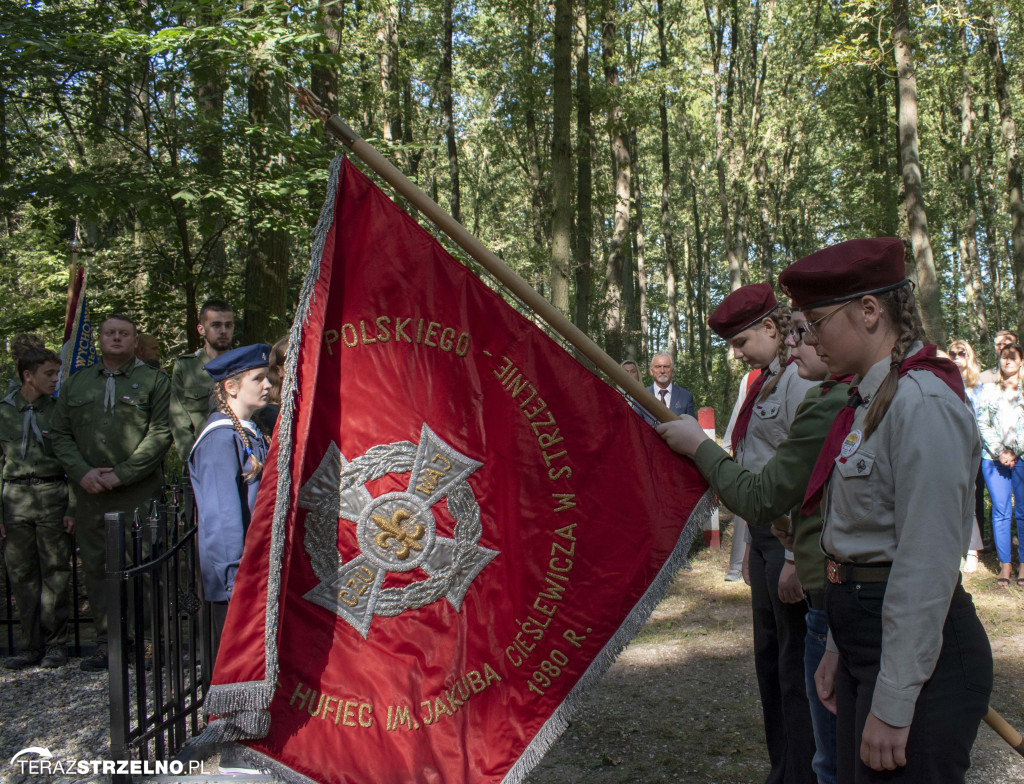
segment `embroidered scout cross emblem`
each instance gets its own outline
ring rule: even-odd
[[[483,465],[450,448],[424,423],[418,445],[407,441],[374,447],[349,463],[333,441],[319,466],[299,493],[299,506],[308,510],[304,542],[315,575],[321,582],[303,598],[337,614],[366,638],[374,615],[393,616],[429,605],[443,597],[458,611],[472,582],[499,552],[477,545],[482,532],[479,506],[466,479]],[[410,473],[408,489],[373,498],[364,484],[392,473]],[[337,526],[339,517],[355,525],[360,554],[345,563],[338,549]],[[438,536],[432,507],[444,499],[455,522],[452,538]],[[384,588],[385,576],[420,569],[427,578],[399,587]]]

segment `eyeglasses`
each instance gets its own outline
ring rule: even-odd
[[[804,335],[808,330],[806,326],[800,325],[802,326],[796,326],[791,329],[789,333],[787,342],[793,347],[799,347],[803,342]]]
[[[838,306],[828,313],[818,319],[806,323],[806,330],[817,340],[819,335],[820,326],[838,312],[856,300],[848,300]]]
[[[966,350],[953,350],[948,353],[951,358],[959,357],[963,358],[967,358],[968,354],[967,354]]]

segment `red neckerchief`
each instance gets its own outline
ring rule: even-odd
[[[831,474],[835,460],[841,453],[842,446],[849,432],[855,417],[856,409],[862,401],[857,388],[853,387],[847,404],[836,417],[830,429],[813,469],[801,508],[801,514],[806,515],[813,513],[820,503],[824,488]],[[938,357],[935,345],[929,344],[902,362],[899,373],[900,379],[913,369],[929,370],[955,392],[962,401],[966,401],[965,389],[958,368],[951,360]]]
[[[772,374],[769,367],[764,367],[758,376],[748,388],[747,393],[734,425],[731,438],[733,453],[737,452],[746,432],[751,419],[756,399],[764,384]],[[788,365],[795,361],[791,356],[780,369],[779,374],[783,373]]]

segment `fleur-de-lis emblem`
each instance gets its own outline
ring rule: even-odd
[[[443,598],[458,612],[477,575],[500,553],[479,544],[482,532],[481,511],[467,479],[483,464],[451,448],[424,423],[418,445],[407,441],[377,446],[350,462],[332,441],[319,466],[299,492],[299,507],[308,511],[304,542],[313,572],[320,581],[303,598],[338,615],[366,639],[374,616],[394,617],[406,611],[420,609]],[[373,497],[365,484],[391,474],[410,474],[405,489]],[[355,540],[360,553],[349,560],[343,560],[338,541],[338,518],[355,524]],[[438,532],[433,507],[444,500],[454,526],[449,537]],[[386,576],[419,571],[427,577],[384,588]]]
[[[406,560],[410,554],[412,550],[422,551],[423,547],[419,542],[426,530],[425,526],[421,523],[416,522],[411,532],[407,530],[404,525],[409,519],[415,521],[416,516],[407,510],[402,508],[395,510],[390,520],[377,514],[372,514],[371,518],[381,531],[376,536],[376,544],[384,550],[390,549],[390,540],[394,540],[397,548],[394,556],[401,560]]]

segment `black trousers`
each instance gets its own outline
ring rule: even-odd
[[[979,467],[975,485],[975,514],[979,531],[984,542],[985,534],[986,519],[984,511],[984,496],[987,488],[985,482],[983,473]],[[992,541],[993,535],[990,529],[987,540]]]
[[[810,710],[804,682],[805,603],[785,604],[778,597],[779,577],[784,564],[784,549],[766,526],[749,526],[751,545],[749,559],[756,671],[764,719],[766,740],[771,768],[765,784],[817,784],[812,764],[815,749]]]
[[[906,748],[907,765],[892,771],[877,772],[860,762],[861,739],[880,666],[882,631],[882,604],[886,583],[845,584],[827,586],[826,609],[832,634],[840,653],[835,689],[838,710],[837,735],[839,784],[900,781],[932,784],[938,782],[963,782],[980,721],[986,713],[993,682],[993,661],[988,639],[974,609],[972,599],[959,584],[954,593],[943,630],[942,648],[931,678],[924,684],[917,701]]]

